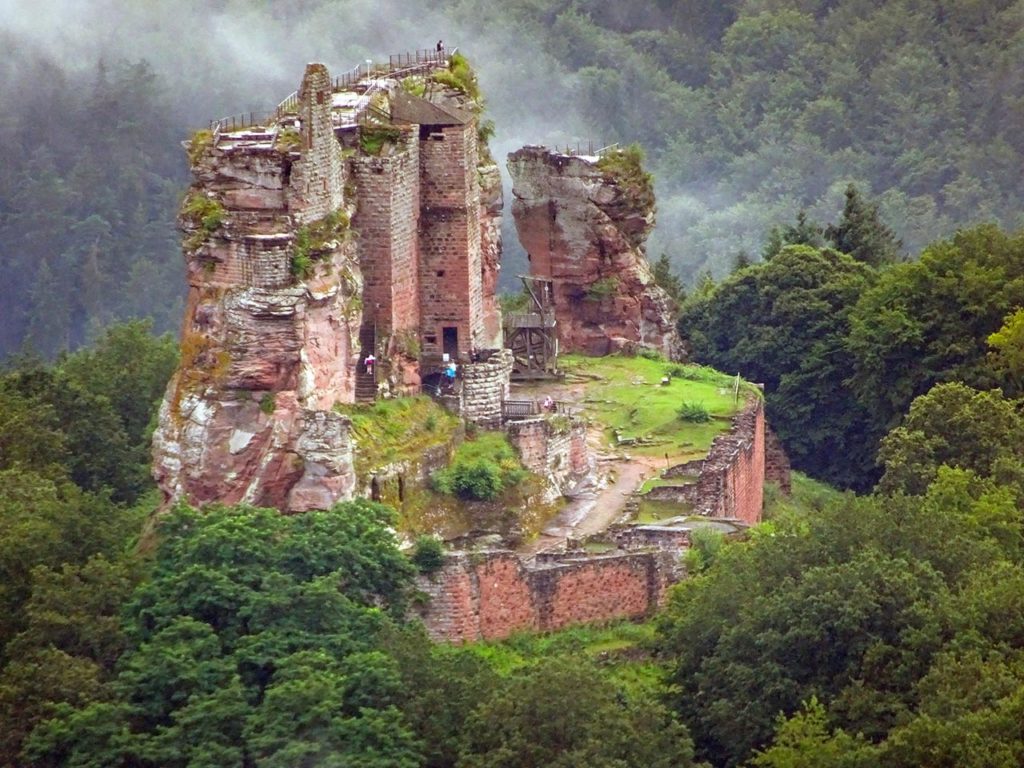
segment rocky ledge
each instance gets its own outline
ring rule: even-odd
[[[641,347],[654,348],[671,359],[680,358],[683,348],[673,323],[675,307],[669,296],[655,283],[643,246],[654,222],[654,196],[649,175],[641,169],[639,153],[633,150],[614,150],[601,156],[564,155],[539,146],[527,146],[509,155],[507,164],[513,179],[512,212],[520,240],[529,255],[531,275],[551,279],[561,349],[599,355]]]

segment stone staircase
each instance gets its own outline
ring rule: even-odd
[[[355,389],[355,402],[360,403],[373,403],[376,398],[377,390],[375,374],[367,373],[366,368],[363,362],[372,351],[375,355],[375,332],[372,325],[361,327],[359,332],[360,354],[356,364]]]

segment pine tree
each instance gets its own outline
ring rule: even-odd
[[[855,185],[850,183],[845,192],[846,202],[838,225],[830,225],[825,231],[825,236],[837,250],[847,254],[860,261],[876,267],[898,261],[902,244],[893,231],[880,218],[877,203],[870,202],[863,197]]]

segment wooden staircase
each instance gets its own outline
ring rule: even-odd
[[[360,328],[359,336],[360,348],[360,354],[356,364],[355,387],[355,402],[360,403],[371,403],[375,401],[377,392],[376,377],[376,369],[373,374],[367,373],[364,361],[369,354],[375,354],[375,331],[373,325],[365,325]]]

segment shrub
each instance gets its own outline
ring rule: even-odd
[[[312,275],[315,260],[337,246],[337,242],[348,235],[350,221],[345,211],[339,210],[331,213],[319,220],[297,230],[292,248],[291,271],[293,275],[301,279],[306,279]]]
[[[260,409],[264,414],[269,415],[274,413],[276,406],[276,395],[272,392],[266,392],[261,398],[259,404]]]
[[[598,280],[590,284],[586,289],[586,299],[592,301],[599,301],[614,295],[618,290],[619,286],[619,282],[616,277],[610,276]]]
[[[641,346],[636,349],[636,356],[649,360],[660,361],[664,360],[662,353],[657,349],[650,347]]]
[[[432,486],[435,491],[469,500],[479,500],[486,501],[495,499],[506,489],[516,485],[526,478],[526,473],[504,435],[500,433],[484,433],[477,439],[470,439],[460,445],[451,464],[446,468],[435,472],[431,477]]]
[[[411,560],[421,574],[433,573],[440,569],[444,562],[444,551],[442,543],[434,537],[423,535],[416,540],[411,556]]]
[[[683,421],[694,423],[705,423],[710,421],[712,417],[708,409],[702,402],[688,401],[684,401],[681,405],[677,412],[679,418]]]
[[[696,528],[691,535],[691,547],[684,556],[684,563],[689,573],[698,573],[706,569],[714,562],[725,542],[724,534],[711,528]]]
[[[401,130],[380,124],[368,123],[362,126],[359,139],[362,150],[369,155],[379,155],[385,144],[397,142],[403,135]]]

